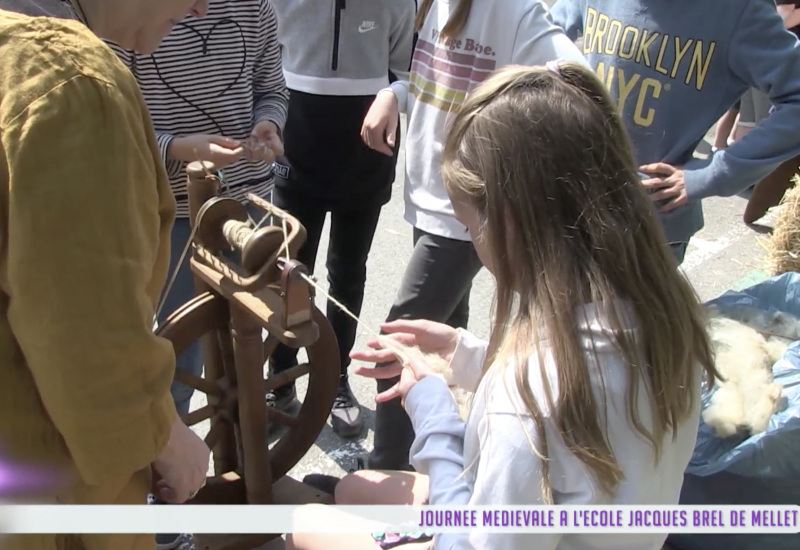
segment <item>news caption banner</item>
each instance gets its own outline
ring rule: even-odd
[[[693,533],[700,534],[723,533],[759,533],[792,534],[800,533],[800,506],[508,506],[445,507],[441,506],[356,506],[312,505],[299,506],[259,505],[146,506],[0,505],[0,532],[7,534],[133,533],[183,532],[201,534],[247,534],[313,532],[322,533],[346,532],[443,533],[467,533],[474,530],[497,533]]]

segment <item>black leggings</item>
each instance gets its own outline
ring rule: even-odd
[[[326,265],[328,273],[329,293],[358,317],[361,311],[366,280],[366,265],[382,207],[380,204],[358,209],[339,209],[320,204],[306,194],[297,194],[277,187],[273,193],[273,203],[297,218],[306,229],[307,239],[296,257],[313,272],[322,231],[327,213],[331,212],[330,238]],[[357,330],[357,323],[332,303],[328,303],[326,314],[338,341],[341,363],[341,374],[346,374],[350,363],[349,354],[354,344]],[[273,372],[279,373],[297,364],[296,351],[280,344],[271,357]]]

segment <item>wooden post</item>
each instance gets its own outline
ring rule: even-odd
[[[205,379],[218,380],[224,376],[228,379],[229,388],[237,388],[237,375],[232,351],[230,323],[227,323],[227,328],[213,331],[203,336],[200,341],[204,361]],[[196,161],[187,165],[187,188],[190,216],[190,226],[194,228],[199,210],[209,200],[219,195],[222,183],[215,174],[216,167],[212,163]],[[223,434],[212,450],[214,456],[215,472],[218,475],[238,470],[241,462],[238,451],[237,439],[232,418],[224,428]],[[196,294],[212,291],[211,287],[195,275],[194,280]],[[230,317],[229,307],[219,314]],[[211,424],[222,421],[212,418]],[[208,396],[209,402],[216,398]],[[239,411],[232,411],[233,415]]]
[[[268,445],[265,440],[268,433],[269,426],[264,388],[264,348],[261,326],[253,320],[252,315],[240,306],[233,304],[231,310],[233,346],[238,384],[238,394],[240,435],[247,500],[248,504],[272,504],[272,473]]]

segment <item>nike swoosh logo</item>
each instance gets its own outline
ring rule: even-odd
[[[367,28],[359,26],[358,31],[360,33],[364,33],[369,32],[376,29],[378,27],[367,27]]]

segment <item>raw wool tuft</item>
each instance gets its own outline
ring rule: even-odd
[[[800,272],[800,188],[798,176],[795,176],[794,181],[795,185],[786,192],[781,202],[781,206],[776,217],[774,230],[770,238],[766,240],[767,256],[766,254],[767,271],[772,276],[776,276],[790,272]]]
[[[442,375],[450,386],[450,390],[458,406],[460,415],[465,421],[469,414],[472,393],[453,385],[453,373],[449,362],[437,354],[424,353],[418,346],[407,346],[390,337],[379,335],[378,340],[383,347],[392,351],[405,368],[409,368],[409,364],[413,361],[426,364],[438,374]]]
[[[738,306],[725,311],[712,307],[708,308],[709,317],[707,327],[715,352],[715,365],[723,380],[718,380],[716,390],[702,416],[704,421],[713,428],[719,437],[731,437],[744,428],[752,435],[764,432],[772,415],[777,411],[782,391],[781,385],[773,382],[772,366],[784,353],[791,339],[774,332],[779,327],[786,336],[790,335],[800,328],[800,321],[781,313],[775,314],[744,306]]]

